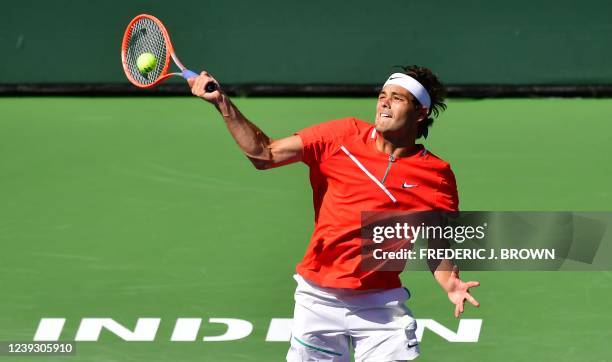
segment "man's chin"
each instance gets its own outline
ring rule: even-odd
[[[376,118],[374,125],[377,132],[382,132],[386,130],[385,123],[383,120],[377,119]]]
[[[379,133],[389,132],[391,130],[388,123],[384,122],[376,122],[374,126],[375,126],[376,131]]]

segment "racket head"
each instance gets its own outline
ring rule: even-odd
[[[142,88],[149,88],[154,86],[174,74],[168,74],[171,57],[174,50],[167,31],[161,21],[152,15],[144,14],[140,14],[130,21],[124,33],[121,48],[121,57],[124,72],[129,81],[136,86]],[[157,60],[155,68],[149,73],[143,74],[138,70],[137,63],[137,58],[142,54],[147,52],[154,54]]]

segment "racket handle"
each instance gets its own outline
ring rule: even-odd
[[[188,79],[199,76],[198,75],[198,74],[190,70],[186,69],[185,68],[182,72],[182,76],[184,79]]]
[[[182,71],[182,74],[183,78],[188,79],[199,76],[198,75],[198,74],[190,70],[186,69]],[[213,92],[218,89],[217,88],[216,84],[213,82],[209,82],[204,87],[206,92],[209,93]]]
[[[210,82],[205,85],[205,90],[208,94],[209,93],[213,92],[217,90],[217,87],[215,83],[214,82]]]

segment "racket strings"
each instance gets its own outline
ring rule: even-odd
[[[130,36],[126,51],[126,57],[127,67],[134,80],[146,85],[154,83],[157,78],[161,76],[165,65],[167,48],[165,39],[161,30],[155,22],[147,18],[143,18],[134,23],[131,29]],[[142,53],[153,53],[157,59],[157,63],[154,69],[150,73],[143,74],[138,70],[137,63],[137,59]]]

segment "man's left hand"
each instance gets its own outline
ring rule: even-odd
[[[455,305],[455,317],[457,318],[464,312],[464,304],[467,299],[474,307],[479,307],[479,302],[469,293],[469,289],[473,287],[477,287],[481,284],[477,281],[472,281],[464,282],[459,277],[459,270],[457,266],[454,266],[450,276],[444,289],[447,291],[449,300]]]

